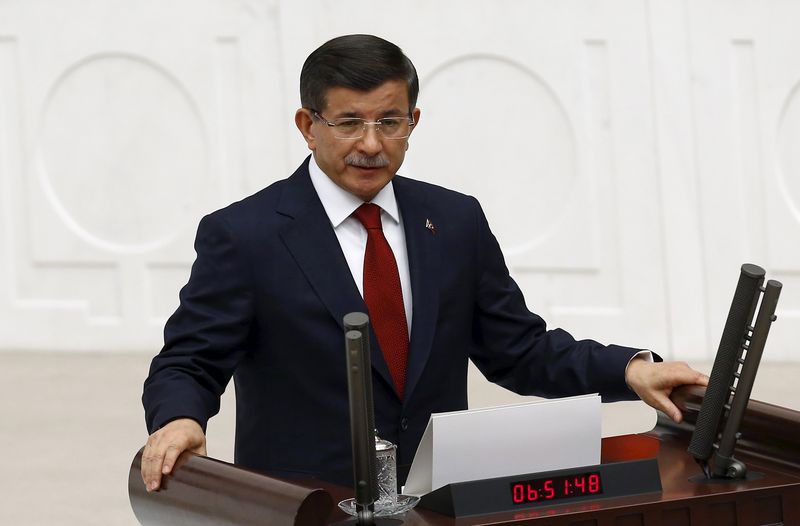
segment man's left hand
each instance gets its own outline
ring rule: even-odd
[[[680,423],[683,417],[681,412],[675,404],[669,399],[673,390],[682,385],[693,385],[708,386],[708,376],[693,369],[684,362],[667,362],[653,363],[637,357],[630,361],[626,370],[625,377],[628,386],[647,404],[665,413],[676,422]]]

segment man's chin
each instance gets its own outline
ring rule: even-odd
[[[388,183],[391,179],[385,172],[377,170],[371,172],[360,174],[359,181],[348,191],[365,201],[371,201]]]

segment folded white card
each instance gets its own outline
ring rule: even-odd
[[[545,400],[506,406],[432,414],[417,450],[403,493],[420,496],[450,483],[600,464],[601,428],[600,395],[594,394],[566,398]]]

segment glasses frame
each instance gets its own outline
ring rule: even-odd
[[[362,122],[361,136],[355,137],[336,137],[337,122],[329,121],[316,110],[308,107],[312,114],[332,129],[335,138],[341,140],[358,140],[363,138],[366,133],[367,124],[375,126],[377,132],[379,132],[381,137],[390,140],[401,140],[409,137],[413,127],[416,124],[412,116],[398,117],[388,117],[372,121],[367,120],[355,117],[343,117],[342,120],[358,120]],[[388,136],[383,133],[382,122],[385,119],[408,119],[409,129],[407,134],[401,137],[392,137]]]

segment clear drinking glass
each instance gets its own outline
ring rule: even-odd
[[[394,508],[397,504],[398,495],[397,493],[396,446],[388,441],[381,439],[376,434],[376,465],[378,489],[378,499],[375,504],[376,510],[383,508],[390,509]]]

